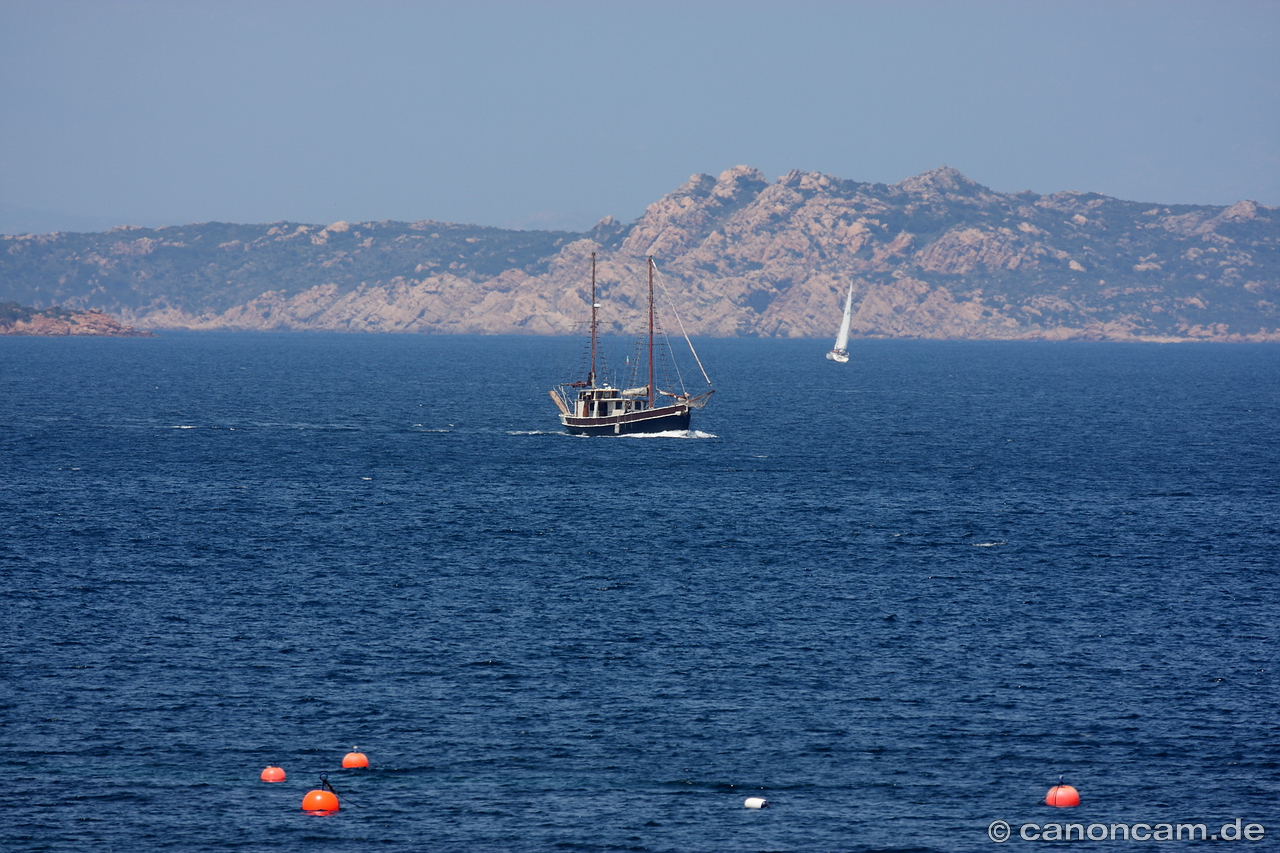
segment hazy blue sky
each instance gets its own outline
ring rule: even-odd
[[[391,2],[0,0],[0,232],[103,229],[115,224],[434,219],[509,227],[585,229],[607,214],[629,222],[695,172],[717,173],[736,164],[756,165],[772,179],[792,169],[815,170],[854,180],[894,182],[946,163],[998,191],[1091,191],[1147,202],[1228,204],[1244,197],[1280,207],[1280,2],[785,2]]]

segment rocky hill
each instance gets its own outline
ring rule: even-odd
[[[586,234],[495,229],[435,222],[238,225],[214,223],[154,229],[121,228],[105,233],[0,237],[0,298],[111,311],[138,327],[563,334],[579,329],[586,314],[589,255],[597,251],[604,323],[625,329],[637,318],[646,255],[655,255],[666,287],[691,335],[823,337],[833,335],[846,288],[855,289],[854,335],[974,339],[1280,340],[1280,214],[1248,200],[1227,207],[1150,205],[1089,193],[999,194],[944,166],[894,185],[861,183],[797,170],[771,183],[756,169],[739,166],[716,176],[696,175],[628,225],[607,218]]]

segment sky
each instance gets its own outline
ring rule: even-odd
[[[695,173],[716,174],[739,163],[760,168],[771,181],[796,168],[858,181],[893,183],[946,164],[1001,192],[1075,190],[1158,204],[1230,204],[1242,198],[1280,207],[1280,0],[1049,2],[970,0],[879,2],[612,2],[325,0],[0,0],[0,233],[103,230],[123,223],[151,227],[211,221],[254,223],[432,219],[509,228],[585,230],[607,214],[627,223]]]

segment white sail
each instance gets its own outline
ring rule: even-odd
[[[826,354],[826,359],[844,363],[848,361],[847,347],[851,321],[851,314],[853,290],[853,284],[851,283],[846,297],[841,324],[836,339],[834,348]]]
[[[851,322],[851,311],[853,291],[853,285],[851,284],[846,297],[841,325],[836,340],[835,349],[842,350],[847,350],[848,341]]]

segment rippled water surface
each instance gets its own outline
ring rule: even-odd
[[[848,366],[823,361],[825,342],[705,340],[699,350],[719,390],[689,435],[587,439],[561,435],[546,391],[577,358],[576,343],[540,338],[174,334],[155,339],[0,339],[0,744],[8,850],[605,850],[672,851],[988,850],[991,821],[1027,822],[1258,822],[1280,838],[1280,694],[1275,674],[1280,612],[1280,347],[854,342]],[[343,800],[336,816],[306,816],[299,803],[324,772]],[[1061,773],[1082,792],[1079,809],[1049,810],[1042,798]],[[353,745],[370,756],[369,771],[339,769]],[[288,770],[282,785],[257,780],[268,763]],[[768,797],[768,810],[743,809],[748,796]]]

